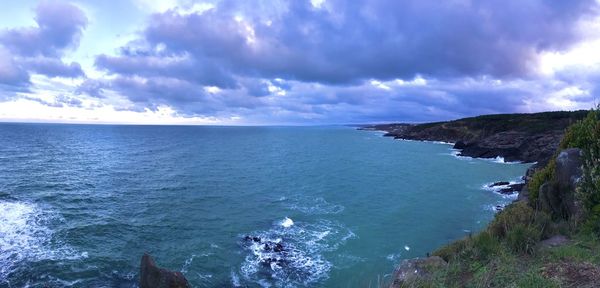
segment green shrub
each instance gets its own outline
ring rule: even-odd
[[[441,257],[442,258],[446,261],[450,261],[459,256],[466,248],[469,244],[467,243],[471,240],[469,239],[462,239],[453,242],[441,247],[437,250],[432,253],[432,255]]]
[[[550,279],[544,277],[539,274],[541,273],[529,272],[523,277],[518,282],[518,287],[525,288],[543,288],[560,287],[557,283]]]
[[[552,179],[555,172],[556,164],[555,157],[553,157],[548,163],[545,167],[537,171],[532,177],[528,183],[527,187],[529,192],[529,199],[533,204],[538,199],[539,195],[539,190],[542,185],[546,182]]]
[[[581,148],[584,152],[585,159],[596,159],[596,161],[591,161],[589,167],[595,167],[598,171],[598,156],[600,156],[600,114],[597,109],[592,109],[584,119],[578,121],[566,129],[565,134],[559,145],[559,148],[556,154],[560,151],[569,148]],[[556,164],[555,160],[556,156],[552,158],[545,167],[537,171],[532,177],[528,183],[529,199],[532,203],[539,198],[539,189],[544,183],[552,179],[555,172]],[[600,182],[598,182],[595,188],[600,188]],[[600,196],[596,204],[600,204]],[[596,175],[600,175],[599,171]]]
[[[541,232],[532,225],[517,224],[507,233],[506,237],[506,241],[509,247],[516,253],[533,254],[535,246],[541,237]]]
[[[558,261],[562,261],[566,260],[567,261],[571,260],[584,261],[589,261],[593,260],[594,254],[590,253],[589,249],[584,248],[574,244],[568,244],[570,245],[565,245],[553,248],[548,250],[549,255],[551,260]]]
[[[593,134],[594,129],[597,129],[600,114],[597,109],[592,109],[584,119],[578,121],[574,124],[568,127],[559,146],[559,150],[570,148],[580,148],[584,149],[592,144],[596,140],[598,140],[597,135]]]
[[[483,231],[474,237],[472,242],[474,252],[476,257],[481,260],[485,261],[490,259],[497,255],[501,252],[501,247],[500,243],[497,238],[495,238],[492,234],[487,231]]]
[[[488,230],[491,235],[500,239],[504,238],[508,233],[511,229],[520,224],[528,225],[534,221],[535,212],[533,208],[521,201],[514,204],[508,206],[502,211],[498,213],[492,222],[488,225]]]
[[[570,126],[567,131],[560,146],[562,148],[576,147],[582,149],[583,153],[583,174],[576,193],[577,199],[581,201],[585,209],[587,220],[584,228],[589,229],[600,235],[600,111],[597,109],[589,112],[587,117]]]

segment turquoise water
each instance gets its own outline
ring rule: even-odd
[[[346,287],[374,287],[391,273],[399,259],[422,256],[441,245],[482,228],[494,215],[493,206],[513,200],[481,188],[488,182],[519,179],[528,166],[523,164],[503,164],[487,160],[461,159],[453,156],[450,145],[392,140],[376,132],[359,131],[348,127],[212,127],[1,124],[0,132],[0,287],[43,287],[136,287],[140,257],[147,250],[161,266],[182,272],[195,287],[273,286]],[[264,251],[264,245],[283,245],[283,252]],[[245,240],[245,236],[260,237],[262,244]],[[280,259],[272,263],[267,258]]]

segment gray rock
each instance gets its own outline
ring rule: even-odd
[[[570,241],[566,236],[560,235],[555,235],[548,239],[541,241],[540,244],[543,247],[556,247],[564,245],[569,243]]]
[[[181,272],[171,271],[157,267],[150,255],[144,254],[141,259],[140,274],[140,288],[187,288],[191,287],[187,280]]]
[[[572,148],[560,152],[556,159],[556,167],[553,179],[545,183],[540,187],[539,194],[539,204],[542,209],[551,213],[556,217],[568,218],[575,217],[577,220],[582,214],[582,208],[575,198],[575,192],[578,182],[582,175],[582,155],[580,149]]]
[[[425,258],[419,258],[409,259],[403,260],[395,270],[394,275],[393,281],[390,287],[402,287],[420,279],[425,279],[429,277],[435,270],[447,267],[447,262],[438,256],[432,256]]]

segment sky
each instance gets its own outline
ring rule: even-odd
[[[296,125],[440,121],[484,114],[587,109],[594,107],[600,98],[600,0],[472,0],[352,0],[238,0],[78,0],[70,1],[48,0],[1,0],[0,19],[0,121],[82,123],[251,125]]]

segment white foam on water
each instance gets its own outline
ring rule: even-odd
[[[506,161],[504,157],[498,156],[495,158],[493,158],[490,160],[496,163],[505,164],[522,164],[522,162],[520,161]]]
[[[481,187],[482,190],[491,191],[497,194],[503,198],[506,199],[511,199],[513,200],[518,198],[518,192],[511,193],[509,194],[499,192],[503,189],[510,188],[511,185],[519,184],[523,184],[525,183],[520,177],[516,180],[506,181],[510,184],[493,186],[492,185],[497,182],[484,183]]]
[[[295,196],[296,197],[285,198],[285,206],[289,209],[302,212],[310,215],[325,214],[337,214],[342,212],[345,208],[344,206],[330,203],[321,197],[317,197]]]
[[[321,220],[316,223],[308,223],[298,222],[291,226],[275,225],[269,230],[250,233],[251,237],[259,237],[261,241],[245,240],[242,245],[248,253],[243,262],[240,271],[244,280],[264,287],[268,284],[277,287],[300,286],[310,286],[327,279],[332,266],[331,262],[323,256],[324,252],[335,251],[349,239],[354,237],[354,233],[339,223],[325,220]],[[279,244],[283,247],[283,251],[277,251],[272,248]]]
[[[410,247],[406,245],[405,244],[404,249],[407,251],[411,250],[410,249]]]
[[[430,141],[435,144],[450,145],[454,146],[455,144],[456,143],[441,141]]]
[[[239,275],[232,270],[231,273],[231,283],[233,287],[241,287],[241,283],[240,280]]]
[[[87,258],[87,252],[81,252],[79,253],[53,238],[54,231],[47,227],[49,222],[57,219],[57,216],[43,211],[33,203],[16,202],[0,202],[0,281],[6,281],[8,275],[21,264],[26,265],[22,262],[34,262],[44,260],[71,260],[83,258]]]
[[[288,228],[294,225],[294,224],[293,220],[287,217],[285,219],[281,221],[281,226],[286,227],[284,228]]]
[[[461,151],[460,149],[449,149],[451,150],[450,155],[456,158],[456,159],[469,161],[474,160],[479,160],[488,161],[500,164],[523,164],[523,162],[519,161],[506,161],[504,157],[498,156],[494,158],[472,158],[474,157],[460,155]]]
[[[394,254],[390,254],[386,256],[386,259],[392,262],[396,263],[398,259],[401,259],[402,255],[401,253],[398,253]]]
[[[186,274],[188,271],[190,265],[192,264],[193,260],[196,256],[195,254],[192,254],[190,258],[186,259],[181,269],[180,270],[181,273]]]
[[[460,155],[461,150],[455,149],[450,149],[451,152],[448,154],[460,160],[470,161],[474,159],[474,158],[466,156],[464,156]]]
[[[408,142],[415,142],[430,143],[435,144],[450,145],[454,146],[455,144],[456,143],[441,141],[423,140],[405,139],[400,138],[396,140],[398,140]]]

